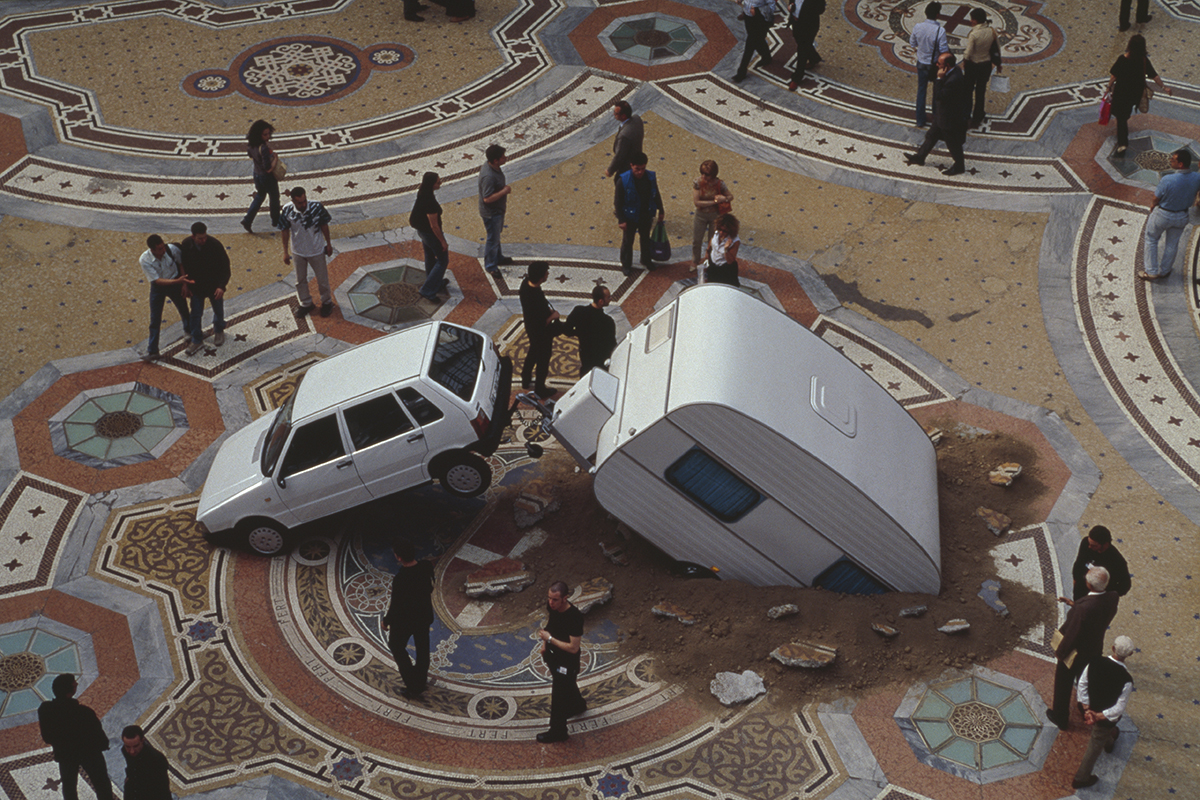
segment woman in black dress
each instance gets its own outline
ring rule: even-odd
[[[1125,53],[1118,57],[1110,70],[1110,79],[1107,91],[1111,92],[1111,113],[1117,120],[1117,145],[1113,152],[1114,157],[1123,158],[1129,143],[1128,121],[1134,108],[1142,98],[1146,88],[1146,77],[1153,79],[1164,92],[1171,96],[1172,90],[1165,85],[1148,58],[1144,36],[1135,33],[1130,39]]]

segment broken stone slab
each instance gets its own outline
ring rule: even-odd
[[[569,597],[569,602],[578,608],[582,614],[587,614],[594,607],[605,604],[612,599],[613,584],[602,577],[595,577],[580,584]]]
[[[786,604],[774,607],[768,610],[767,615],[770,619],[774,620],[799,614],[800,609],[794,604]]]
[[[740,674],[732,672],[719,672],[710,683],[710,691],[721,703],[727,706],[731,706],[747,702],[766,692],[765,685],[761,676],[751,670],[746,670]]]
[[[985,521],[988,530],[998,537],[1008,528],[1011,523],[1011,518],[997,511],[990,509],[981,506],[977,508],[975,514]]]
[[[1021,474],[1021,465],[1011,462],[1000,464],[989,473],[989,482],[994,485],[1001,486],[1009,486],[1015,478]]]
[[[1008,616],[1009,611],[1005,603],[999,599],[1000,584],[997,580],[990,579],[982,582],[978,596],[984,600],[992,610],[1001,616]]]
[[[600,540],[599,545],[606,557],[613,563],[620,566],[627,566],[629,563],[629,559],[623,547],[618,544],[610,546]]]
[[[510,592],[519,592],[534,582],[534,576],[522,562],[509,558],[503,558],[488,563],[466,576],[465,591],[468,597],[495,596]]]
[[[931,441],[935,446],[940,442],[944,435],[943,430],[933,425],[926,425],[923,429]]]
[[[923,616],[927,611],[927,606],[923,605],[904,608],[899,613],[900,617],[915,618]]]
[[[683,624],[688,625],[694,625],[699,619],[674,603],[665,602],[655,605],[652,609],[652,613],[659,616],[663,616],[676,619]]]
[[[970,627],[969,623],[963,619],[952,619],[942,626],[938,628],[939,631],[949,635],[962,633],[968,631]]]
[[[528,527],[543,519],[547,514],[559,510],[560,504],[549,484],[540,480],[534,480],[527,484],[513,502],[514,519],[519,529]]]
[[[878,623],[872,623],[871,627],[874,632],[885,638],[893,638],[899,635],[899,630],[890,626]]]
[[[837,653],[836,648],[807,642],[792,642],[781,646],[772,651],[771,656],[780,663],[786,666],[813,669],[828,667],[836,659]]]

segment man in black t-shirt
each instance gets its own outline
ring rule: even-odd
[[[552,675],[550,727],[548,731],[537,735],[537,740],[542,743],[562,742],[568,739],[567,719],[586,711],[586,703],[579,690],[576,681],[580,666],[581,637],[583,630],[583,614],[566,599],[569,591],[566,583],[559,581],[551,585],[548,594],[548,621],[546,627],[537,632],[543,643],[542,655]]]
[[[592,290],[593,302],[589,305],[575,307],[568,316],[564,330],[565,335],[577,336],[579,341],[580,369],[581,378],[594,368],[602,367],[611,355],[616,345],[616,329],[614,320],[605,313],[604,308],[609,304],[610,292],[606,287],[598,286]]]
[[[400,694],[407,699],[418,699],[426,689],[430,654],[430,626],[434,618],[431,596],[434,584],[433,564],[428,561],[417,561],[413,544],[403,540],[394,546],[394,552],[401,567],[393,578],[390,604],[381,622],[383,631],[388,634],[388,644],[405,685]],[[406,650],[409,638],[413,640],[416,653],[415,665]]]
[[[1072,568],[1073,586],[1073,599],[1078,600],[1087,595],[1088,590],[1085,578],[1088,570],[1094,567],[1104,567],[1109,573],[1110,578],[1107,589],[1125,597],[1131,587],[1131,578],[1126,560],[1112,543],[1112,534],[1106,526],[1098,525],[1091,528],[1082,541]]]

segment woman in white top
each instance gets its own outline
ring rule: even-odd
[[[711,240],[708,265],[700,274],[699,283],[711,282],[739,286],[737,256],[740,245],[739,233],[740,225],[736,217],[730,213],[719,216],[714,225],[715,231]]]
[[[711,237],[715,220],[723,213],[729,213],[733,195],[722,180],[718,179],[719,167],[714,160],[705,160],[700,166],[700,178],[693,183],[693,199],[695,210],[693,233],[693,268],[699,268],[705,256],[704,252]]]
[[[970,128],[978,128],[985,119],[985,108],[986,90],[993,68],[992,49],[997,40],[997,33],[988,23],[987,13],[981,8],[973,8],[970,13],[972,27],[968,35],[963,60],[964,74],[973,91],[974,99],[970,122]],[[1003,68],[999,64],[994,65],[998,74]]]

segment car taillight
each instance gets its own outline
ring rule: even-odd
[[[478,438],[482,439],[486,436],[490,424],[490,420],[486,413],[481,410],[477,416],[472,422],[473,428]]]

